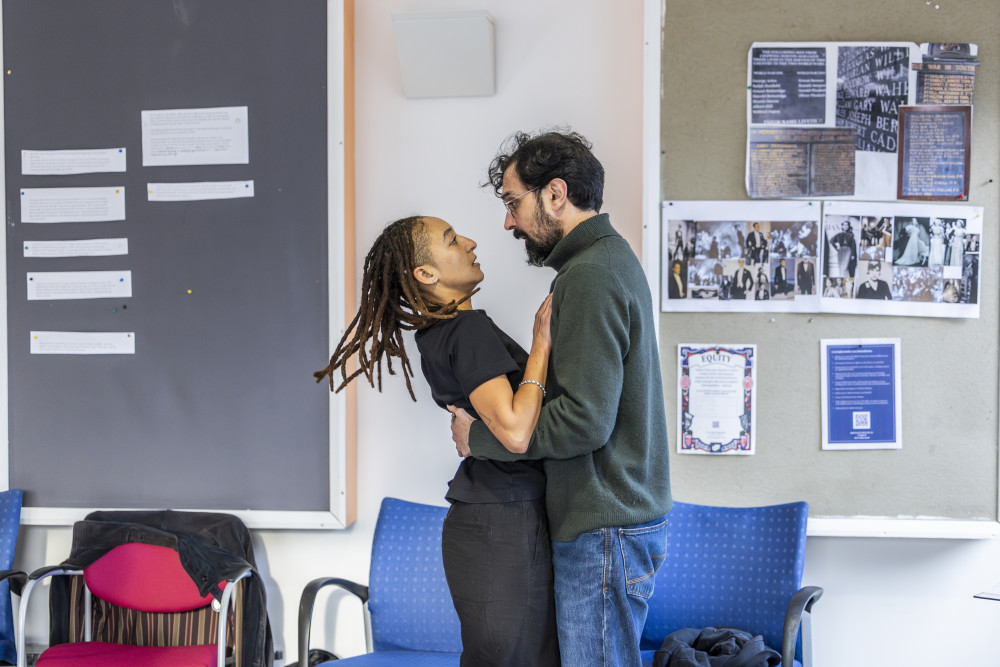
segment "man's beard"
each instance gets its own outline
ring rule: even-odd
[[[526,260],[529,265],[540,267],[544,265],[544,262],[564,235],[557,221],[542,210],[538,209],[535,216],[538,239],[533,239],[520,229],[513,229],[514,237],[525,242]]]

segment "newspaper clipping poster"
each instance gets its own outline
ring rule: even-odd
[[[664,202],[662,213],[663,226],[661,256],[661,309],[665,312],[817,312],[819,305],[818,288],[820,223],[821,207],[818,201],[739,201],[721,202],[699,201]]]
[[[980,311],[980,250],[982,246],[983,207],[956,205],[836,201],[825,203],[823,209],[822,242],[823,250],[821,312],[978,318]]]
[[[897,149],[898,107],[915,101],[917,73],[910,65],[921,61],[920,46],[907,42],[758,42],[752,44],[748,56],[746,188],[751,198],[809,197],[830,196],[888,200],[895,198],[897,187]]]
[[[980,317],[980,255],[983,244],[983,208],[958,204],[838,201],[675,201],[663,203],[661,241],[661,311],[666,312],[788,312],[971,318]]]
[[[679,427],[678,452],[711,455],[751,455],[755,453],[756,436],[756,345],[744,345],[680,344],[679,351],[678,423]]]

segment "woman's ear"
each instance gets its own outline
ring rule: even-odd
[[[429,265],[422,265],[417,267],[413,270],[413,274],[416,280],[423,285],[432,286],[436,284],[439,278],[436,274],[436,269]]]

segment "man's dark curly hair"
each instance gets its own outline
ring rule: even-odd
[[[488,182],[484,186],[492,186],[497,196],[501,197],[503,193],[503,174],[510,165],[514,165],[515,173],[528,190],[542,187],[556,177],[566,181],[569,201],[579,209],[599,212],[603,203],[604,168],[591,151],[592,144],[583,136],[576,132],[551,130],[535,135],[519,131],[506,140],[488,168]],[[536,191],[535,197],[540,199],[541,193]]]

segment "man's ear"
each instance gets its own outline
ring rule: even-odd
[[[553,178],[543,189],[543,205],[548,207],[551,214],[557,217],[569,202],[568,197],[568,187],[565,181],[560,178]]]
[[[430,265],[422,265],[413,269],[413,274],[416,280],[423,285],[432,286],[438,282],[438,277],[436,274],[436,269]]]

